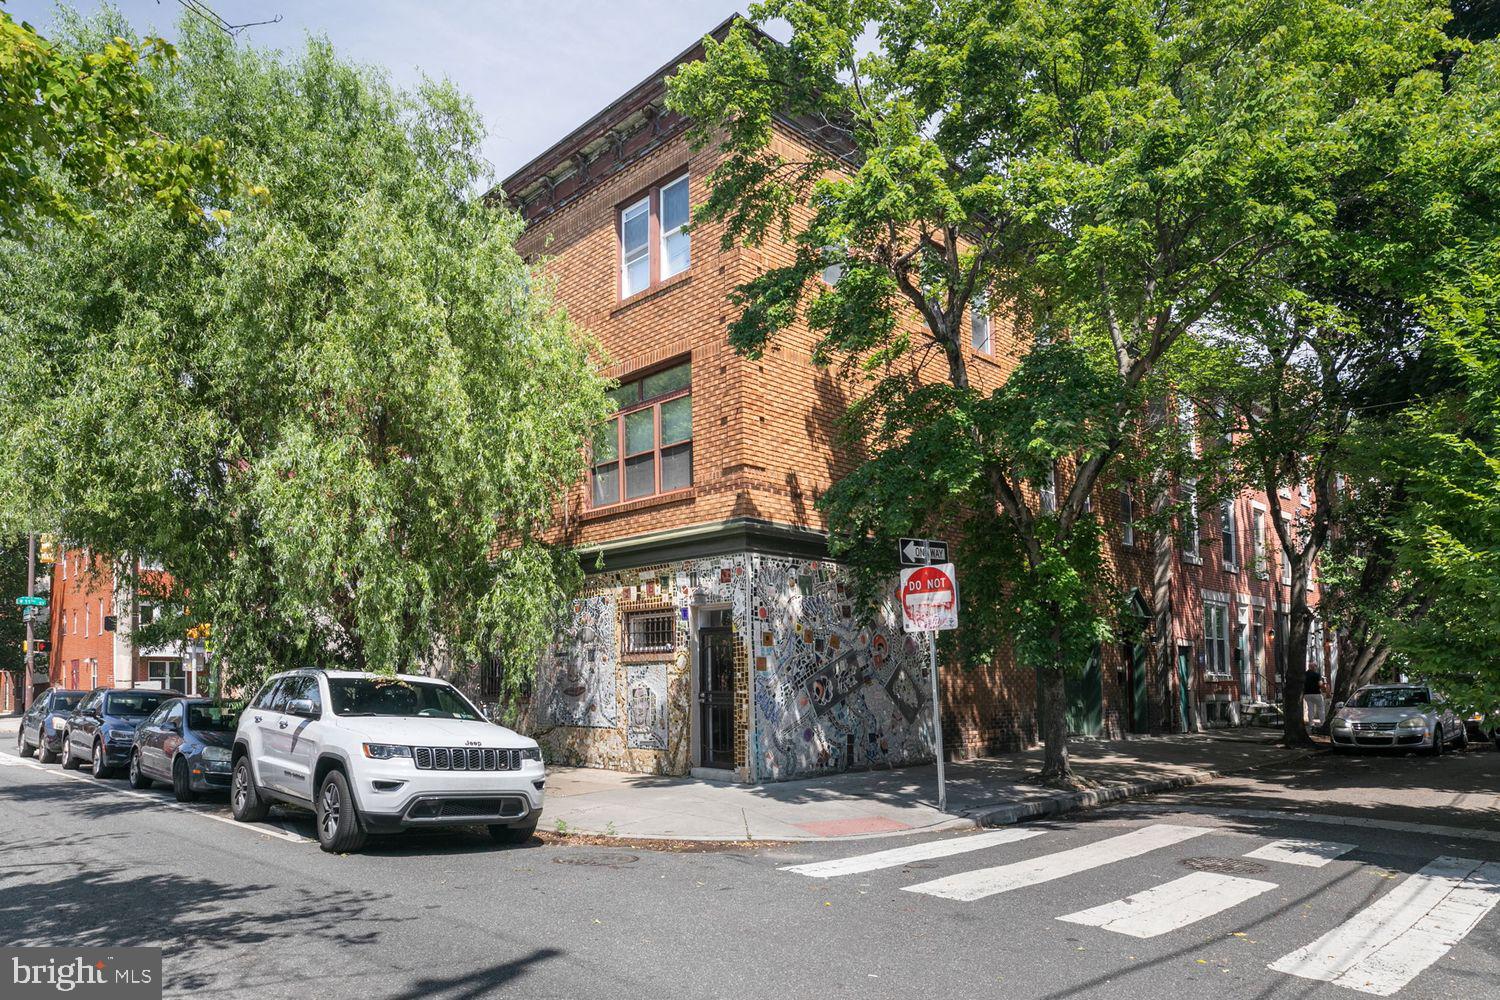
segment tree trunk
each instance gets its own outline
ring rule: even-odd
[[[1288,618],[1289,624],[1285,648],[1285,674],[1283,692],[1284,730],[1283,743],[1288,746],[1310,746],[1313,742],[1308,734],[1303,716],[1303,698],[1304,688],[1311,618],[1307,604],[1305,564],[1299,559],[1294,567],[1291,599]]]
[[[1068,733],[1066,715],[1067,700],[1064,669],[1061,664],[1037,670],[1038,690],[1041,713],[1040,725],[1044,746],[1044,759],[1040,779],[1044,785],[1071,785],[1073,779],[1068,748]]]

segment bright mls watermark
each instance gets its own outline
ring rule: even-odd
[[[74,998],[110,998],[114,1000],[159,1000],[162,996],[162,949],[149,947],[99,948],[38,947],[34,948],[0,948],[0,995],[9,1000],[30,1000],[63,996]]]

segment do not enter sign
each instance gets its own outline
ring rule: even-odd
[[[953,563],[936,564],[901,570],[900,591],[904,627],[907,632],[917,632],[955,629],[958,625],[958,596]]]

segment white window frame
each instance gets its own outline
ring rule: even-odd
[[[1229,605],[1225,601],[1205,599],[1203,607],[1205,675],[1215,679],[1231,679],[1229,635]]]
[[[1239,561],[1238,526],[1235,498],[1228,498],[1223,503],[1221,510],[1221,557],[1223,568],[1230,572],[1238,572]]]
[[[1049,468],[1039,488],[1039,508],[1044,513],[1052,513],[1056,511],[1057,501],[1056,467],[1055,462]]]
[[[622,299],[631,297],[650,288],[652,283],[651,241],[650,234],[651,220],[650,216],[651,196],[648,194],[632,204],[622,207],[619,212],[620,242],[620,290]],[[625,224],[642,214],[646,215],[647,225],[646,238],[633,257],[625,243]],[[629,284],[629,266],[640,259],[643,254],[646,261],[646,281],[641,287],[631,288]]]
[[[1134,547],[1135,541],[1134,514],[1134,501],[1130,490],[1126,485],[1121,491],[1122,544],[1127,547]]]
[[[1183,397],[1178,400],[1178,421],[1179,429],[1185,439],[1188,455],[1196,457],[1198,451],[1197,446],[1197,421],[1195,404],[1189,398]]]
[[[1289,553],[1284,546],[1279,546],[1280,550],[1280,583],[1284,586],[1291,586],[1292,580],[1292,561]]]
[[[1256,503],[1252,508],[1252,539],[1254,566],[1257,576],[1262,579],[1267,579],[1269,575],[1267,533],[1267,512]]]
[[[974,293],[970,304],[971,348],[986,355],[994,355],[993,330],[987,295],[983,291]]]
[[[1184,525],[1183,534],[1187,540],[1183,552],[1184,559],[1194,563],[1201,563],[1201,526],[1198,505],[1197,478],[1184,478],[1181,483],[1184,496],[1184,516],[1190,518],[1191,532],[1187,530],[1188,525]]]
[[[91,612],[89,607],[85,601],[84,606],[84,623],[83,638],[89,638],[91,635]]]
[[[658,280],[662,281],[689,270],[691,266],[691,241],[688,233],[684,232],[691,219],[691,202],[689,197],[688,218],[668,231],[662,223],[666,191],[680,184],[687,188],[689,181],[689,174],[684,174],[659,186],[656,191],[658,221],[661,270]],[[679,234],[689,241],[688,259],[678,270],[667,272],[671,258],[667,250],[667,242],[670,237]]]

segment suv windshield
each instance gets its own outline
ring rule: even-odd
[[[195,731],[222,732],[233,732],[237,724],[237,713],[223,706],[211,705],[190,705],[188,709],[188,729]]]
[[[1421,689],[1387,688],[1385,689],[1369,689],[1358,692],[1348,701],[1349,707],[1366,708],[1394,708],[1411,707],[1430,704],[1429,692]]]
[[[108,715],[131,717],[146,717],[157,709],[163,701],[172,696],[162,692],[126,691],[112,693],[107,696],[104,713]]]
[[[340,716],[360,715],[444,718],[483,721],[472,707],[452,688],[445,684],[427,683],[414,683],[392,678],[329,678],[329,685],[333,712]]]

